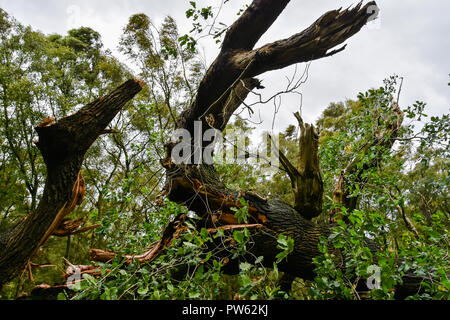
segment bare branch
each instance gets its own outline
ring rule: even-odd
[[[339,45],[358,32],[367,22],[372,14],[369,9],[376,2],[370,2],[362,8],[360,4],[352,9],[330,11],[317,20],[311,27],[287,39],[274,42],[254,50],[250,50],[262,34],[266,31],[281,12],[288,1],[255,0],[249,9],[229,30],[221,52],[206,74],[199,87],[195,101],[180,117],[178,123],[180,128],[186,129],[192,133],[194,121],[202,120],[208,128],[205,118],[211,114],[218,120],[222,111],[223,103],[217,103],[224,100],[228,93],[239,81],[248,78],[253,78],[268,71],[279,69],[298,63],[311,61],[329,56],[343,50],[343,48],[330,52],[328,51]],[[218,121],[223,129],[225,127],[223,121]]]

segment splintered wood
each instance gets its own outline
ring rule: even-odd
[[[44,245],[48,240],[51,235],[55,235],[60,236],[65,233],[69,230],[73,232],[66,235],[69,235],[76,231],[74,230],[81,225],[81,221],[71,221],[65,220],[65,217],[69,215],[77,206],[81,205],[84,199],[85,193],[85,188],[86,188],[84,179],[80,171],[78,174],[77,179],[73,187],[71,200],[63,206],[56,216],[52,224],[43,237],[40,242],[38,248]],[[94,229],[93,228],[87,229],[89,230]]]

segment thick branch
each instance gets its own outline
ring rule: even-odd
[[[376,3],[372,1],[363,7],[359,4],[355,8],[342,11],[336,10],[328,12],[307,29],[285,40],[281,40],[254,50],[250,49],[273,22],[287,3],[283,1],[255,0],[250,8],[238,22],[228,31],[223,50],[208,71],[200,85],[195,102],[181,115],[178,122],[180,127],[188,130],[193,134],[194,126],[194,121],[201,120],[206,125],[205,117],[210,115],[219,120],[223,111],[220,105],[214,105],[233,85],[237,79],[245,79],[255,77],[268,71],[283,68],[293,64],[314,60],[329,56],[343,50],[329,51],[357,33],[367,22],[371,15],[369,8]],[[246,37],[247,31],[256,37],[253,41]],[[215,128],[224,127],[223,121],[217,121]],[[266,17],[268,22],[262,22]],[[235,45],[231,44],[235,41]]]
[[[346,46],[330,51],[341,44],[361,30],[373,13],[370,8],[376,4],[372,1],[361,7],[361,3],[353,8],[342,11],[338,10],[334,10],[325,14],[315,22],[307,29],[287,39],[277,41],[255,50],[239,53],[234,57],[233,62],[237,68],[248,65],[249,61],[255,60],[257,61],[250,72],[250,76],[254,77],[265,72],[284,68],[293,64],[315,60],[331,56],[344,50]]]
[[[222,52],[230,50],[252,50],[256,44],[264,33],[268,30],[285,8],[289,2],[289,0],[255,0],[234,24],[230,28],[224,40],[222,48]]]
[[[39,137],[38,145],[47,167],[47,178],[42,198],[36,210],[24,219],[21,223],[5,234],[0,234],[0,286],[11,279],[24,268],[27,262],[60,224],[65,216],[73,210],[80,201],[82,187],[79,174],[85,153],[125,104],[141,91],[143,83],[136,80],[130,80],[105,97],[99,99],[83,108],[75,114],[63,119],[52,125],[46,125],[36,127]]]

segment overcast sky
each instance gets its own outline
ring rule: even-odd
[[[404,77],[401,101],[402,106],[410,105],[418,100],[427,102],[429,114],[438,115],[449,112],[450,103],[450,87],[448,86],[450,69],[449,55],[450,51],[450,1],[444,0],[377,0],[381,10],[379,19],[371,24],[347,41],[348,46],[346,50],[330,58],[315,61],[311,64],[308,81],[299,89],[303,95],[303,115],[306,122],[314,122],[330,103],[356,98],[357,94],[370,88],[381,86],[384,79],[394,74]],[[101,33],[105,46],[115,52],[122,29],[132,14],[145,13],[157,24],[167,15],[173,16],[179,25],[180,33],[189,32],[190,22],[184,17],[189,1],[179,0],[17,0],[0,0],[0,6],[22,23],[46,33],[58,33],[63,34],[73,27],[88,26]],[[306,28],[325,12],[342,7],[346,8],[358,1],[339,1],[327,0],[305,1],[292,0],[285,11],[261,40],[258,45],[288,37]],[[290,123],[295,123],[292,113],[299,109],[300,96],[292,95],[285,98],[276,119],[276,128],[283,130]],[[265,74],[259,77],[267,88],[263,95],[269,96],[286,85],[285,77],[292,75],[293,67]],[[231,25],[236,18],[236,12],[248,1],[232,0],[225,5],[219,20]],[[266,130],[272,126],[273,105],[267,105],[260,108]],[[213,61],[218,51],[218,47],[207,41],[202,45],[207,62]],[[218,1],[209,1],[203,0],[198,3],[218,3]],[[303,70],[304,64],[299,66],[299,71]]]

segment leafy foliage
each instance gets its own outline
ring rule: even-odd
[[[448,115],[431,119],[417,134],[411,124],[404,126],[398,138],[398,145],[391,151],[386,150],[382,156],[382,160],[373,170],[365,172],[365,185],[350,183],[352,195],[360,197],[359,209],[348,213],[346,208],[341,208],[344,216],[327,239],[322,239],[320,249],[323,255],[315,259],[317,277],[311,289],[312,296],[321,299],[361,299],[356,289],[360,281],[370,278],[368,271],[372,265],[379,268],[381,288],[367,292],[367,297],[374,299],[393,299],[395,291],[394,287],[402,282],[401,277],[407,273],[423,278],[424,291],[409,298],[418,299],[448,299],[448,278],[444,270],[448,264],[448,210],[445,205],[448,194],[448,158],[442,157],[448,151]],[[318,123],[324,128],[321,149],[322,166],[327,181],[331,171],[336,176],[342,165],[355,158],[360,159],[357,165],[362,168],[365,161],[369,161],[377,151],[375,147],[362,157],[360,151],[376,132],[375,114],[385,113],[394,96],[397,77],[392,77],[385,81],[385,87],[359,95],[359,102],[347,102],[347,106],[331,105]],[[419,121],[427,116],[423,113],[425,104],[419,102],[405,110],[407,117]],[[334,206],[331,197],[332,190],[328,190],[328,209]],[[421,144],[414,144],[416,138]],[[325,131],[332,126],[333,131]]]
[[[270,299],[287,296],[279,290],[278,281],[279,276],[277,264],[274,265],[274,272],[270,273],[262,265],[263,257],[256,258],[252,263],[241,260],[251,242],[251,235],[249,229],[237,230],[230,232],[219,229],[214,233],[209,232],[205,229],[197,230],[194,219],[187,223],[189,229],[173,242],[170,247],[154,261],[144,264],[138,262],[127,264],[119,258],[111,263],[101,265],[101,277],[97,278],[84,274],[84,281],[74,287],[76,294],[72,297],[63,293],[58,296],[59,299],[85,299],[118,300],[122,299],[143,300],[158,300],[181,299],[199,300],[212,299]],[[279,243],[282,251],[279,256],[279,262],[292,251],[293,240],[280,235]],[[238,265],[239,273],[237,279],[228,284],[222,270],[230,264]],[[229,286],[238,285],[237,293],[229,292]],[[182,210],[174,204],[167,203],[168,208]],[[224,244],[232,242],[231,246]]]

